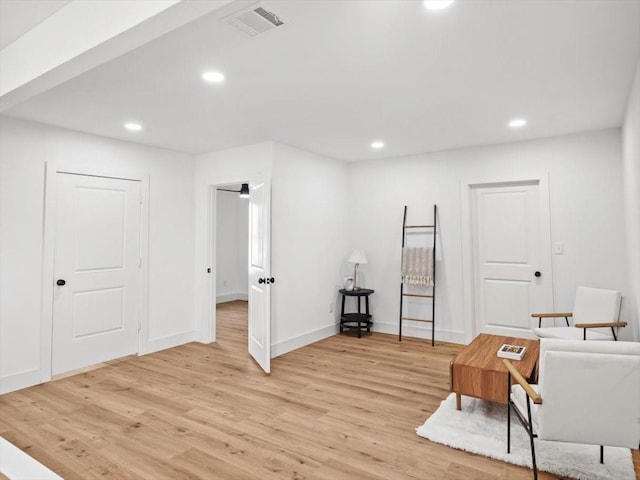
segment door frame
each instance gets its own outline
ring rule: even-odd
[[[146,351],[148,335],[149,247],[149,174],[133,169],[98,166],[90,166],[70,161],[46,161],[45,166],[45,183],[42,264],[40,341],[40,382],[46,382],[52,378],[53,303],[55,286],[53,282],[55,271],[55,231],[56,227],[58,175],[60,173],[128,180],[140,182],[141,207],[140,212],[140,255],[142,263],[139,273],[139,307],[138,355]]]
[[[553,311],[554,298],[555,294],[553,287],[553,269],[551,251],[551,222],[549,180],[549,173],[545,172],[537,175],[518,177],[500,177],[461,182],[461,230],[462,252],[463,297],[464,313],[465,335],[466,342],[470,342],[477,334],[475,303],[474,269],[472,208],[472,191],[473,187],[507,186],[525,183],[538,183],[539,191],[540,213],[541,211],[540,225],[542,233],[542,249],[550,253],[543,256],[541,268],[545,273],[551,293],[549,311]]]

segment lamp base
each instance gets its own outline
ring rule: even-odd
[[[357,291],[361,289],[359,288],[361,287],[357,286],[357,273],[359,264],[355,262],[354,267],[353,288],[353,291]]]

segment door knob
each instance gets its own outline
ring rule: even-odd
[[[264,278],[259,278],[258,281],[259,284],[262,284],[266,282],[266,279]]]
[[[63,279],[58,279],[56,283],[59,286],[64,286],[66,283],[67,282]]]
[[[541,272],[539,271],[537,271],[534,273],[535,277],[541,277]]]

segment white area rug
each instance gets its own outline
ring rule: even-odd
[[[451,393],[441,404],[437,411],[421,426],[416,429],[418,436],[458,449],[531,468],[531,459],[529,437],[517,418],[512,414],[511,439],[511,454],[506,453],[507,406],[462,396],[462,411],[455,410],[455,394]],[[599,447],[595,446],[543,441],[536,439],[535,446],[538,469],[555,474],[580,480],[634,480],[636,479],[630,450],[624,448],[604,447],[604,464],[599,464]]]
[[[0,472],[11,480],[64,480],[59,476],[40,463],[0,436]]]

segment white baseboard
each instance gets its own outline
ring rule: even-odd
[[[190,331],[181,333],[158,338],[149,340],[144,345],[140,344],[140,350],[139,354],[143,355],[166,349],[174,347],[191,342],[196,341],[198,336],[196,331]]]
[[[0,394],[2,394],[28,387],[41,383],[40,372],[39,368],[1,377],[0,378]]]
[[[236,292],[234,293],[218,295],[216,298],[216,303],[222,303],[239,300],[246,301],[248,301],[248,294],[246,293]]]
[[[435,335],[435,339],[439,341],[458,344],[467,344],[468,342],[463,331],[440,330],[436,328]],[[413,326],[407,325],[403,323],[403,337],[408,337],[424,339],[431,339],[431,329],[419,328]],[[374,322],[371,329],[375,332],[396,335],[397,337],[399,327],[397,323]]]
[[[316,342],[334,335],[340,330],[337,324],[332,324],[316,330],[271,345],[271,359],[302,347]]]

